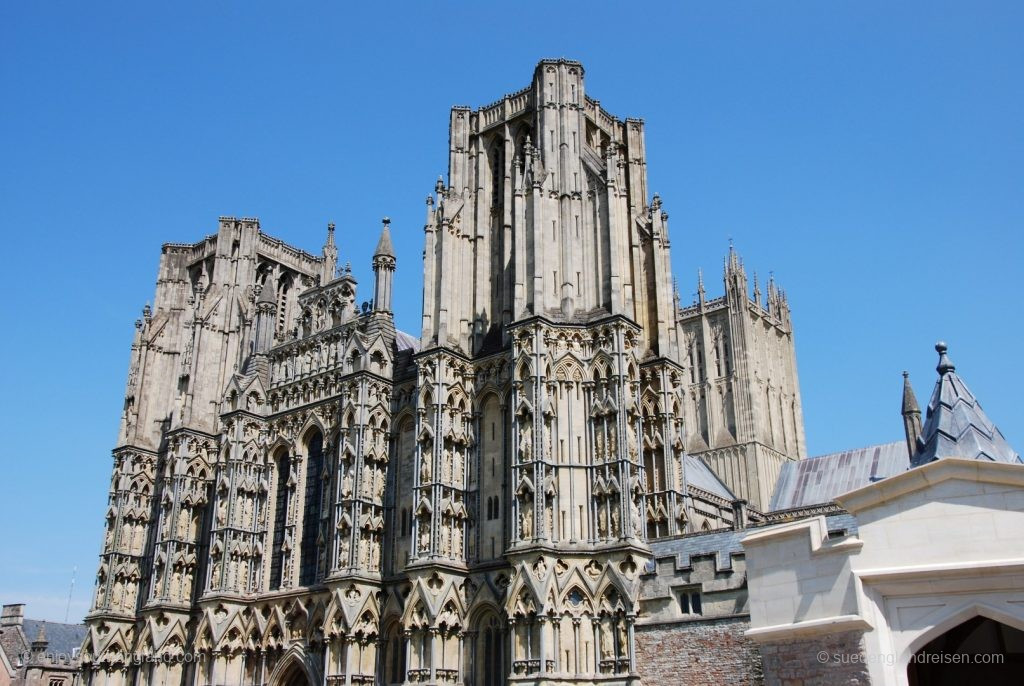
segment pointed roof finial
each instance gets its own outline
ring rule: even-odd
[[[389,228],[391,219],[388,217],[383,217],[382,222],[382,228],[378,244],[375,250],[374,257],[381,256],[393,257],[395,256]]]
[[[335,225],[333,222],[329,222],[327,226],[328,235],[327,236],[327,246],[335,246]]]
[[[979,402],[956,372],[953,364],[946,355],[947,345],[940,341],[934,346],[939,355],[937,370],[939,376],[925,414],[925,419],[917,444],[918,448],[911,460],[911,466],[915,467],[940,459],[950,458],[973,459],[1018,464],[1024,462],[1008,443],[1000,431],[984,412]]]
[[[939,361],[936,370],[940,375],[955,371],[955,366],[947,356],[947,344],[943,341],[938,341],[935,345],[935,349],[939,354]]]
[[[906,370],[902,372],[904,381],[903,396],[901,411],[903,415],[914,413],[920,414],[920,411],[916,396],[909,381],[909,374]]]

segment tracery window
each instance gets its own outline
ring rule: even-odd
[[[277,457],[276,464],[277,470],[276,477],[275,510],[270,577],[269,589],[273,590],[280,588],[282,576],[282,561],[283,553],[282,549],[284,541],[287,503],[287,483],[290,472],[290,461],[286,451],[282,448]]]
[[[321,492],[320,485],[323,468],[323,436],[317,431],[307,442],[307,459],[305,485],[302,539],[301,544],[299,585],[310,585],[316,582],[317,544],[321,514]]]

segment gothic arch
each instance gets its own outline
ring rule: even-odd
[[[900,654],[900,664],[906,664],[914,654],[921,650],[934,639],[944,634],[955,627],[977,616],[984,617],[1019,630],[1024,631],[1024,608],[1019,607],[1019,602],[1002,609],[986,602],[968,602],[964,604],[942,608],[939,612],[945,613],[940,622],[930,618],[930,627],[919,634],[907,644]],[[904,628],[903,634],[913,633]],[[1007,612],[1011,608],[1016,612]]]
[[[293,645],[279,660],[272,671],[267,681],[268,686],[315,686],[320,683],[319,670],[310,655],[306,653],[302,645]]]

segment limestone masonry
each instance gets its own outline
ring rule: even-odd
[[[637,684],[773,682],[779,658],[815,640],[773,633],[767,649],[752,628],[744,531],[780,522],[818,521],[832,538],[855,536],[858,522],[832,501],[848,486],[806,501],[804,430],[789,306],[780,287],[753,283],[731,247],[723,265],[724,296],[707,298],[702,280],[694,304],[681,305],[671,272],[668,214],[648,189],[643,121],[616,118],[585,94],[582,65],[568,60],[543,60],[528,87],[481,109],[451,109],[449,174],[425,200],[422,330],[415,336],[396,330],[391,309],[396,258],[386,218],[372,260],[374,284],[358,306],[356,280],[339,267],[334,225],[316,256],[263,233],[256,219],[221,218],[216,233],[195,243],[163,245],[154,303],[136,324],[100,563],[82,659],[89,686],[217,686],[397,684]],[[906,470],[922,429],[919,412],[906,411],[908,443],[893,452],[893,471]],[[839,650],[860,650],[863,625],[847,623],[825,642]],[[863,667],[843,665],[851,684],[867,678]]]

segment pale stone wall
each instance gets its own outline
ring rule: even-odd
[[[869,683],[905,685],[911,656],[931,639],[978,614],[1017,628],[1024,628],[1024,588],[1020,581],[1024,566],[1024,466],[969,460],[943,459],[840,496],[837,501],[857,518],[858,533],[831,539],[824,516],[752,531],[743,539],[749,580],[751,628],[746,635],[765,646],[775,646],[765,652],[766,683],[783,678],[787,659],[769,657],[791,655],[802,660],[799,668],[808,683],[829,683],[839,668],[834,662],[808,659],[817,650],[831,649],[862,657],[865,674],[841,673],[853,683]]]

